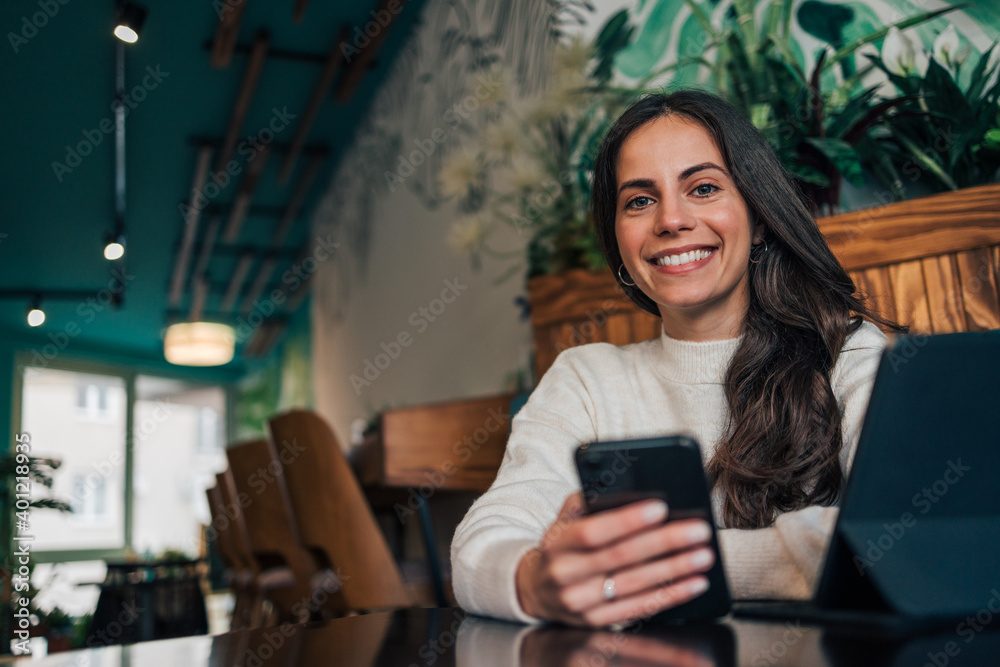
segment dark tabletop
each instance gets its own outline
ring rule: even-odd
[[[996,665],[1000,659],[1000,635],[987,625],[974,632],[969,625],[894,637],[882,632],[813,627],[793,622],[772,623],[730,619],[725,623],[659,627],[631,627],[619,632],[595,632],[552,626],[525,626],[472,616],[457,608],[440,609],[415,609],[343,618],[320,623],[151,642],[53,655],[30,664],[42,667],[87,665],[97,667],[156,667],[163,664],[185,667],[280,667],[327,665],[414,667],[545,666],[577,665],[584,667],[645,665],[770,667],[777,666],[925,666]]]

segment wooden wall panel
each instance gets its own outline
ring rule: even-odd
[[[608,316],[606,325],[608,342],[615,345],[622,345],[627,344],[633,341],[631,317],[628,313],[616,313]]]
[[[535,380],[536,384],[541,379],[542,375],[552,364],[557,356],[557,352],[551,325],[534,326],[534,341],[535,345],[534,352]]]
[[[956,258],[968,330],[973,331],[981,331],[1000,328],[1000,301],[997,280],[997,247],[981,249],[959,253]]]
[[[430,484],[434,487],[459,490],[485,491],[493,481],[504,454],[508,435],[511,395],[494,396],[388,410],[383,413],[379,439],[368,445],[382,451],[375,457],[384,468],[376,481],[386,486],[417,487]],[[372,465],[358,464],[362,469],[371,470]]]
[[[662,329],[662,322],[660,318],[653,316],[645,311],[636,308],[632,316],[633,342],[637,342],[659,337]]]
[[[901,263],[887,267],[891,282],[897,316],[900,323],[911,327],[911,333],[928,334],[932,332],[929,307],[924,279],[923,269],[919,260]]]
[[[628,299],[609,271],[597,273],[576,269],[557,276],[544,276],[533,278],[529,283],[529,294],[532,310],[532,321],[535,326],[570,320],[579,321],[593,317],[602,312],[606,313],[632,310],[636,308]]]
[[[867,300],[869,307],[882,316],[895,322],[898,318],[891,280],[888,269],[884,267],[876,267],[863,270],[852,272],[851,276],[854,280],[858,290]]]
[[[817,221],[830,246],[844,267],[851,270],[889,264],[1000,244],[1000,183],[950,192],[825,218]]]
[[[966,330],[965,312],[955,256],[950,254],[921,260],[924,276],[932,330],[933,334],[952,333]]]

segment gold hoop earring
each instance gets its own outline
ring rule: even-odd
[[[763,246],[763,250],[761,250],[757,253],[758,255],[757,259],[754,259],[751,251],[751,256],[749,260],[751,264],[757,264],[761,261],[760,256],[768,251],[768,246],[766,240],[762,241]],[[756,248],[760,248],[761,244],[757,244],[752,247]]]
[[[622,276],[622,270],[625,268],[623,262],[618,270],[617,274],[619,280],[623,285],[630,286],[635,286],[634,282],[630,283],[625,280]]]

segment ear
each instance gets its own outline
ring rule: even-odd
[[[766,230],[766,226],[762,223],[758,223],[753,225],[752,230],[752,245],[756,245],[763,243]]]

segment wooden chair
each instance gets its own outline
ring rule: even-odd
[[[289,568],[293,578],[293,585],[268,594],[280,611],[281,621],[305,621],[311,613],[320,611],[317,601],[314,578],[318,580],[325,574],[322,567],[302,544],[277,455],[269,441],[261,439],[237,444],[226,450],[237,500],[242,512],[252,553],[262,572],[275,568]],[[324,592],[323,608],[336,611],[344,608],[338,590]]]
[[[414,602],[404,585],[399,569],[353,472],[328,424],[317,415],[309,411],[295,410],[273,418],[269,422],[271,438],[278,450],[289,455],[281,458],[292,505],[304,544],[334,566],[342,582],[342,592],[348,608],[355,610],[389,609],[411,606]]]
[[[209,537],[214,539],[215,545],[226,568],[226,577],[234,595],[235,604],[233,609],[230,631],[257,628],[264,624],[267,617],[260,571],[248,548],[242,548],[238,542],[236,519],[230,517],[232,510],[227,513],[227,506],[222,489],[225,479],[220,480],[221,472],[217,477],[217,485],[206,490],[212,521]],[[286,587],[293,582],[289,571],[283,583]]]
[[[215,526],[223,528],[219,532],[224,534],[236,566],[249,580],[246,585],[249,592],[248,599],[238,617],[234,608],[234,623],[249,628],[267,627],[276,624],[281,618],[281,609],[292,609],[296,600],[291,589],[295,580],[289,567],[279,566],[262,569],[254,556],[243,512],[232,476],[229,468],[216,475],[219,500],[223,503],[219,509],[224,513],[226,519],[219,519]]]

